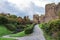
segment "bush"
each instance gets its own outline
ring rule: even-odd
[[[17,24],[17,23],[16,19],[12,18],[8,18],[8,23],[13,24]]]
[[[0,16],[0,24],[7,24],[8,23],[8,19],[5,17]]]
[[[54,38],[54,40],[60,40],[60,19],[57,19],[57,20],[52,20],[52,21],[48,22],[47,26],[48,26],[47,29],[48,29],[48,31],[47,30],[44,31],[53,38]],[[45,29],[46,29],[46,28]],[[47,32],[46,31],[47,31]]]
[[[34,24],[32,24],[32,25],[26,28],[25,30],[25,34],[31,34],[33,32]]]
[[[46,23],[40,24],[41,28],[47,33],[50,35],[52,35],[54,31],[55,32],[60,31],[60,20],[58,19],[56,20],[48,21],[50,22]]]
[[[31,34],[33,32],[34,24],[30,25],[32,26],[27,27],[24,31],[14,34],[13,34],[9,36],[16,37],[22,37],[28,35],[26,34]]]
[[[39,28],[45,29],[45,28],[47,25],[47,23],[42,23],[38,25],[41,27]]]
[[[43,23],[39,24],[39,27],[43,29],[43,32],[44,30],[47,34],[49,32],[48,25],[47,23]]]
[[[45,35],[47,38],[47,40],[60,40],[60,19],[55,19],[57,20],[52,20],[47,23],[39,24],[40,28],[42,28],[45,33]],[[49,37],[50,38],[47,37],[48,35]]]
[[[8,30],[13,31],[17,30],[15,29],[17,28],[13,25],[11,24],[5,24],[5,26]]]
[[[17,27],[16,25],[17,29],[23,29],[27,26],[25,25],[17,25]]]
[[[23,31],[25,27],[24,25],[18,25],[17,24],[16,29],[13,33],[17,33]]]
[[[49,23],[49,32],[51,33],[55,32],[60,31],[60,20],[58,19],[59,20],[54,20],[50,22]]]

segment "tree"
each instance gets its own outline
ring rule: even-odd
[[[0,24],[4,24],[8,23],[8,19],[6,17],[0,16]]]
[[[17,16],[15,15],[11,15],[8,17],[13,18],[17,18]]]

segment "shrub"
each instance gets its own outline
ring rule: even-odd
[[[43,23],[39,24],[39,27],[43,29],[43,32],[44,30],[47,34],[49,32],[48,25],[47,23]]]
[[[17,24],[16,19],[12,18],[8,18],[8,23],[13,24]]]
[[[58,19],[59,20],[54,20],[49,23],[49,32],[51,33],[55,32],[60,31],[60,20]]]
[[[44,31],[48,34],[53,38],[55,39],[53,40],[60,40],[60,19],[55,19],[57,20],[53,20],[49,22],[48,22],[47,26],[48,25],[47,29],[48,29],[48,31],[46,30]],[[47,32],[46,32],[46,31],[47,31]]]
[[[28,35],[26,34],[31,34],[33,32],[34,24],[30,25],[32,26],[27,27],[24,31],[14,34],[10,35],[13,37],[22,37]]]
[[[23,31],[25,27],[24,25],[18,25],[17,24],[16,29],[13,33],[17,33]]]
[[[8,30],[13,31],[17,30],[15,29],[17,28],[13,25],[11,24],[5,24],[5,26]]]
[[[6,17],[0,16],[0,24],[7,24],[8,23],[8,19]]]
[[[32,25],[26,28],[25,30],[25,34],[31,34],[33,32],[34,24],[32,24]]]
[[[46,35],[52,38],[49,38],[49,40],[60,40],[60,19],[55,19],[57,20],[52,20],[47,23],[39,24],[40,27],[41,25],[41,27],[46,34],[45,33],[45,37]],[[48,38],[48,37],[47,36],[47,38]]]

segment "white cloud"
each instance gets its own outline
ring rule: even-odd
[[[54,2],[59,2],[59,0],[58,1],[56,0],[8,0],[8,2],[10,2],[14,4],[16,4],[16,7],[17,5],[20,9],[20,7],[24,9],[24,8],[29,7],[31,2],[32,2],[36,5],[40,7],[45,7],[46,4]]]
[[[8,0],[8,2],[10,2],[14,4],[18,7],[23,10],[24,9],[28,7],[29,7],[29,5],[31,1],[29,0]]]
[[[34,10],[33,12],[34,9],[31,7],[34,5],[30,4],[33,2],[36,6],[41,7],[45,7],[45,4],[50,3],[49,1],[39,0],[8,0],[8,2],[9,2],[16,5],[16,7],[17,7],[21,10],[26,11],[24,12],[29,12],[28,15],[30,13],[34,14]],[[30,15],[31,15],[32,14],[30,14]]]
[[[10,2],[14,4],[16,4],[16,6],[17,6],[21,9],[26,9],[24,8],[30,7],[30,3],[32,2],[37,6],[41,7],[45,7],[45,4],[50,3],[50,1],[38,0],[8,0],[8,2]]]
[[[46,4],[51,2],[47,1],[41,0],[43,1],[39,0],[35,1],[37,0],[33,1],[35,4],[36,5],[40,7],[45,7]]]

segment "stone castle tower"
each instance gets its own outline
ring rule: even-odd
[[[51,20],[58,19],[58,15],[57,14],[58,10],[55,9],[57,9],[57,5],[54,3],[50,3],[52,4],[47,4],[45,7],[45,22],[49,22]]]
[[[33,17],[33,21],[34,23],[38,23],[39,19],[39,15],[38,14],[34,14]]]
[[[58,13],[60,13],[60,3],[57,4],[57,5],[54,3],[50,3],[52,4],[47,4],[45,7],[45,15],[43,15],[39,16],[39,20],[36,22],[40,21],[41,23],[45,22],[46,23],[50,21],[51,20],[59,19]],[[34,17],[35,19],[33,20],[36,20],[36,17]]]

